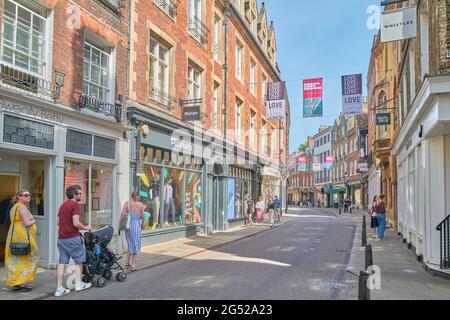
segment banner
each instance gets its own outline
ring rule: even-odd
[[[323,113],[323,78],[316,78],[314,79],[307,79],[303,81],[303,118],[314,117],[322,117]]]
[[[300,156],[298,159],[298,170],[304,172],[308,171],[307,170],[307,158],[304,156]]]
[[[326,159],[326,169],[328,170],[332,170],[334,168],[335,160],[334,156],[327,156]]]
[[[416,11],[416,7],[410,7],[408,8],[404,8],[382,12],[381,21],[381,36],[380,43],[407,39],[416,37],[417,20]]]
[[[362,85],[362,74],[355,74],[353,75],[348,75],[342,76],[342,92],[343,100],[342,113],[345,115],[361,114],[363,110]]]
[[[277,82],[273,83],[267,83],[267,104],[266,109],[267,107],[266,116],[267,120],[278,119],[285,119],[286,110],[285,87],[285,82]]]
[[[313,161],[313,170],[314,172],[318,172],[321,171],[321,165],[320,160],[318,156],[314,156]]]

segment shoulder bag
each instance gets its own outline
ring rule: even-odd
[[[19,207],[17,207],[16,210],[14,217],[13,226],[12,225],[11,239],[10,246],[11,254],[15,256],[26,256],[30,254],[31,252],[31,247],[30,242],[29,231],[27,227],[25,227],[27,232],[27,238],[28,242],[12,242],[12,240],[14,233],[15,223],[17,212]]]
[[[130,229],[130,201],[128,201],[128,211],[126,215],[126,216],[123,217],[119,225],[118,231],[126,231]]]

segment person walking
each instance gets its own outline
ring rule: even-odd
[[[381,194],[377,202],[376,207],[376,212],[378,224],[377,231],[377,240],[381,240],[384,239],[385,228],[386,224],[386,215],[385,196],[384,194]]]
[[[281,213],[281,200],[277,197],[279,196],[275,195],[275,199],[274,201],[275,207],[275,211],[277,218],[278,223],[280,221]]]
[[[246,210],[247,220],[247,224],[252,225],[253,225],[253,221],[252,217],[255,210],[255,205],[251,195],[248,195],[248,197],[246,203]]]
[[[264,206],[264,202],[262,198],[262,196],[259,196],[258,200],[256,204],[257,216],[257,222],[258,224],[262,223],[263,219]]]
[[[130,228],[124,232],[125,234],[128,246],[127,259],[125,266],[127,268],[129,267],[131,271],[136,271],[136,262],[137,254],[141,252],[141,232],[143,224],[145,220],[144,205],[139,201],[139,197],[136,191],[131,194],[131,200],[126,202],[123,207],[121,215],[119,220],[119,224],[128,213],[131,215],[129,216],[130,222]]]
[[[372,234],[376,239],[377,237],[377,233],[376,235],[378,224],[376,208],[376,205],[378,200],[378,196],[375,195],[373,199],[371,208],[369,208],[370,223],[371,225],[372,230]]]
[[[275,203],[272,196],[270,196],[266,207],[267,211],[269,215],[269,219],[271,226],[272,227],[273,227],[274,221]]]
[[[57,270],[57,288],[54,295],[57,297],[70,293],[69,289],[63,287],[64,270],[71,257],[76,264],[75,269],[75,291],[78,292],[90,288],[92,284],[81,281],[81,276],[83,272],[83,264],[86,260],[86,250],[79,230],[92,230],[91,225],[84,226],[80,221],[80,207],[79,203],[82,198],[82,194],[81,187],[77,185],[73,185],[66,188],[66,195],[68,199],[60,206],[57,219],[58,233],[57,247],[59,252],[59,260]]]
[[[5,251],[6,285],[10,290],[26,292],[32,290],[30,282],[34,280],[40,258],[36,234],[37,232],[36,221],[31,214],[28,209],[31,198],[30,192],[26,190],[20,190],[15,196],[12,201],[14,204],[10,211],[10,216],[11,224],[9,229]],[[30,249],[28,255],[16,255],[11,250],[10,243],[29,243]]]

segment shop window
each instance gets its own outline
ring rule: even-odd
[[[28,164],[28,175],[29,180],[28,189],[31,195],[30,207],[30,211],[33,215],[44,216],[45,194],[45,161],[41,160],[30,160]]]
[[[94,139],[94,156],[111,159],[115,159],[115,140],[97,136],[95,136]]]
[[[66,139],[66,151],[74,153],[87,155],[91,155],[92,151],[92,135],[76,131],[71,130],[67,130]]]
[[[49,149],[54,149],[54,127],[49,125],[44,124],[24,119],[5,115],[4,120],[3,141],[6,142],[35,147]]]
[[[81,211],[80,220],[83,224],[92,224],[93,228],[103,225],[112,225],[112,207],[113,203],[112,198],[113,193],[112,180],[112,176],[113,166],[105,164],[92,163],[85,161],[65,160],[64,195],[66,201],[65,190],[72,185],[78,185],[81,187],[82,197],[81,201],[79,202]],[[88,172],[91,172],[90,177]]]

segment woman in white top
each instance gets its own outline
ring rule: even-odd
[[[265,205],[263,199],[262,201],[262,196],[259,196],[258,200],[256,204],[257,216],[257,224],[262,223],[263,219],[263,213]]]

